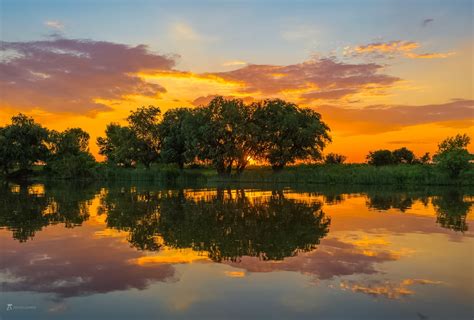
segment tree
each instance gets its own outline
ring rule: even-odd
[[[422,164],[427,164],[431,161],[431,157],[429,152],[426,152],[423,156],[418,159],[418,162]]]
[[[40,161],[45,161],[48,156],[48,130],[35,122],[32,118],[20,113],[12,118],[12,123],[8,125],[0,130],[0,166],[3,172],[7,174],[13,169],[18,168],[20,172],[25,172],[31,169],[32,165]]]
[[[319,113],[309,109],[300,109],[295,104],[278,99],[266,100],[253,104],[254,110],[254,120],[258,131],[257,135],[258,141],[258,152],[259,158],[269,162],[275,171],[281,170],[285,165],[294,163],[297,160],[320,160],[322,157],[322,152],[327,143],[331,141],[329,134],[329,127],[322,121]]]
[[[99,153],[107,157],[107,161],[116,165],[126,167],[134,167],[137,163],[141,163],[148,169],[153,162],[158,161],[160,145],[158,128],[160,111],[159,107],[149,106],[147,107],[141,107],[136,110],[131,112],[127,119],[130,126],[121,126],[115,123],[109,124],[106,129],[106,138],[100,137],[96,140],[100,150]]]
[[[134,167],[138,158],[137,154],[139,142],[134,132],[128,127],[113,123],[106,126],[106,138],[100,137],[96,140],[99,147],[99,154],[104,155],[109,163],[123,167]]]
[[[412,164],[414,163],[416,159],[414,153],[410,150],[405,147],[402,147],[402,148],[392,151],[393,159],[395,164]]]
[[[164,114],[162,122],[159,124],[158,129],[161,145],[161,159],[166,163],[176,163],[182,169],[186,163],[194,160],[194,155],[189,151],[190,147],[189,137],[193,135],[192,122],[193,113],[191,109],[187,108],[170,109]]]
[[[89,150],[89,141],[90,137],[88,133],[79,128],[72,128],[60,133],[53,131],[50,134],[51,154],[47,162],[46,170],[48,170],[54,174],[66,178],[89,177],[94,176],[94,170],[96,166],[96,162]]]
[[[245,106],[241,99],[227,99],[217,96],[206,106],[196,109],[194,115],[191,126],[196,132],[190,137],[189,144],[197,158],[203,161],[211,161],[220,175],[230,175],[235,164],[238,173],[244,170],[248,162],[248,158],[255,154],[256,150],[254,146],[256,142],[253,128],[252,115],[251,109]]]
[[[334,153],[328,153],[324,159],[324,163],[327,164],[342,164],[345,162],[346,158],[346,156]]]
[[[473,155],[468,152],[467,147],[470,142],[470,137],[465,134],[462,135],[458,134],[454,137],[449,137],[441,142],[438,146],[438,150],[433,159],[434,161],[440,169],[447,172],[451,178],[457,178],[461,172],[469,168],[470,164],[470,160],[474,159]]]
[[[389,150],[379,150],[375,151],[371,151],[367,156],[368,164],[377,166],[390,165],[395,164],[395,161],[392,152]]]
[[[157,160],[160,148],[159,129],[159,124],[161,112],[159,107],[151,106],[151,105],[147,107],[141,107],[136,110],[131,112],[127,119],[129,123],[130,128],[135,134],[138,139],[142,141],[146,144],[148,148],[150,153],[154,153],[154,155],[149,157]]]

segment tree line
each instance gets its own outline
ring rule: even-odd
[[[100,154],[104,156],[108,165],[127,168],[142,166],[147,168],[156,163],[174,163],[180,168],[191,167],[197,164],[212,165],[220,175],[240,174],[248,165],[250,160],[268,164],[276,171],[300,161],[322,161],[327,164],[342,164],[347,157],[333,153],[323,156],[323,149],[331,142],[330,129],[322,120],[320,114],[314,111],[280,99],[269,99],[246,104],[241,99],[228,99],[218,96],[205,105],[194,108],[178,108],[169,110],[162,114],[160,108],[153,106],[141,107],[129,114],[126,125],[111,123],[107,125],[104,136],[97,139]],[[31,170],[34,164],[42,163],[46,172],[68,178],[90,176],[98,165],[89,150],[90,134],[79,128],[71,128],[61,132],[46,129],[29,117],[19,114],[12,117],[12,123],[0,128],[0,169],[6,175],[16,172],[22,174]],[[470,139],[467,135],[457,135],[440,143],[438,152],[431,158],[428,153],[419,158],[411,151],[404,147],[393,151],[381,150],[370,152],[367,157],[367,163],[377,166],[400,164],[423,164],[435,162],[453,177],[457,177],[463,170],[467,169],[472,158],[467,149]]]
[[[198,162],[212,164],[220,175],[229,175],[233,172],[240,173],[245,169],[251,159],[269,163],[275,171],[299,160],[321,160],[324,147],[331,141],[328,127],[321,119],[321,115],[310,109],[303,109],[292,103],[278,99],[261,101],[245,105],[241,99],[226,99],[222,97],[216,97],[206,105],[195,108],[181,108],[168,110],[161,118],[160,109],[152,106],[140,108],[129,115],[127,127],[112,123],[106,127],[106,136],[98,139],[99,153],[105,156],[109,163],[125,167],[134,167],[138,162],[148,168],[153,162],[176,163],[180,168]]]

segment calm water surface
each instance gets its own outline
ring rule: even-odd
[[[0,319],[306,319],[474,319],[473,191],[453,189],[388,190],[384,189],[304,187],[298,188],[272,186],[205,188],[165,188],[157,186],[89,186],[34,184],[27,185],[9,184],[0,186]]]

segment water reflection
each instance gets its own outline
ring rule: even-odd
[[[367,204],[368,208],[384,211],[392,209],[396,209],[401,212],[405,212],[413,207],[416,202],[420,202],[425,208],[431,203],[436,213],[437,217],[436,221],[441,227],[457,231],[463,232],[468,230],[468,225],[466,221],[467,216],[473,203],[471,199],[467,197],[458,189],[449,188],[441,190],[434,195],[427,192],[403,193],[405,192],[369,192],[367,195]]]
[[[349,292],[396,299],[414,295],[414,287],[439,285],[441,280],[430,277],[407,275],[400,279],[386,279],[375,276],[384,275],[379,266],[406,260],[416,249],[417,242],[409,242],[409,246],[397,246],[388,239],[392,234],[400,235],[445,233],[452,237],[472,236],[468,231],[468,215],[473,204],[472,197],[457,189],[425,190],[411,192],[392,190],[357,190],[348,192],[343,190],[312,191],[277,188],[270,189],[219,188],[203,189],[170,189],[151,187],[128,187],[64,184],[29,185],[25,184],[4,184],[0,191],[0,227],[8,231],[2,233],[3,252],[0,261],[1,285],[4,292],[24,291],[53,294],[59,299],[133,289],[146,290],[154,283],[173,283],[181,280],[175,266],[197,262],[219,262],[220,266],[230,268],[225,274],[229,278],[244,277],[248,274],[269,274],[276,271],[285,271],[309,276],[316,282],[344,278],[336,287]],[[374,277],[360,280],[357,276]]]
[[[329,231],[330,220],[321,209],[322,203],[308,203],[287,199],[282,191],[274,191],[269,195],[248,197],[245,190],[218,189],[205,197],[195,197],[191,192],[185,194],[184,190],[160,192],[137,192],[133,188],[116,192],[108,192],[103,199],[100,211],[107,213],[107,226],[113,228],[130,232],[129,240],[131,244],[140,249],[157,250],[163,245],[176,248],[192,248],[193,250],[207,252],[212,261],[237,260],[243,256],[258,257],[263,260],[278,260],[315,249],[319,242]],[[158,236],[163,242],[157,243]]]
[[[5,227],[12,232],[13,238],[23,242],[33,238],[36,232],[51,224],[63,223],[68,228],[78,226],[88,219],[89,215],[88,208],[90,201],[95,195],[97,191],[95,188],[89,188],[82,185],[57,185],[51,187],[39,184],[35,185],[29,185],[25,184],[19,185],[0,184],[0,227]]]

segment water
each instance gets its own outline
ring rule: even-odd
[[[313,319],[473,319],[474,313],[473,192],[469,190],[436,188],[401,190],[378,188],[363,188],[251,186],[209,188],[197,187],[190,188],[147,186],[45,185],[41,184],[27,185],[7,184],[0,188],[0,243],[1,319]]]

